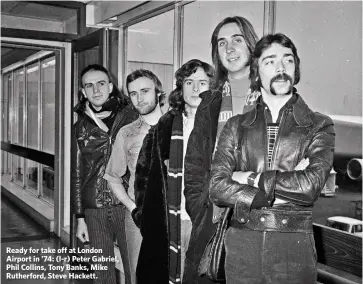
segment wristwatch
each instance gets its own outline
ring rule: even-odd
[[[247,177],[247,181],[248,185],[253,186],[254,186],[254,183],[257,176],[257,173],[254,172],[252,173]]]

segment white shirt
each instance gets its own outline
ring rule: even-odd
[[[187,212],[186,211],[185,204],[184,185],[184,160],[188,143],[189,138],[194,126],[194,118],[188,118],[183,114],[183,165],[182,184],[181,205],[181,219],[184,220],[190,220],[190,218]]]

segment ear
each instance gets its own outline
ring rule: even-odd
[[[113,88],[113,83],[110,82],[109,85],[109,94],[112,92]]]
[[[83,87],[82,90],[81,90],[85,98],[87,99],[87,96]]]

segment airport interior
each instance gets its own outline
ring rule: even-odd
[[[98,63],[109,69],[119,89],[124,89],[126,77],[131,71],[141,68],[153,71],[160,79],[167,95],[173,90],[175,82],[174,73],[184,63],[194,57],[212,64],[210,39],[214,28],[225,17],[239,15],[248,19],[254,27],[258,36],[279,32],[288,35],[296,45],[301,59],[301,80],[295,88],[313,110],[330,116],[334,121],[336,137],[334,165],[327,182],[313,210],[314,233],[318,260],[318,283],[362,283],[362,232],[347,232],[327,227],[328,218],[338,216],[354,218],[362,223],[362,1],[128,1],[1,1],[1,217],[2,283],[22,283],[26,281],[12,279],[11,275],[24,270],[16,267],[8,258],[12,256],[12,249],[46,248],[53,249],[84,247],[76,238],[76,220],[71,208],[71,130],[78,117],[72,108],[77,104],[80,87],[79,75],[83,68],[90,64]],[[92,280],[46,279],[42,283],[92,283]],[[118,262],[116,269],[118,283],[125,283],[122,264]],[[51,262],[57,263],[65,261],[55,252]],[[115,256],[120,258],[119,248],[115,241]],[[37,279],[28,279],[27,283],[39,283]]]

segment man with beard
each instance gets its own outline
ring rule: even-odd
[[[114,195],[126,206],[127,210],[125,217],[125,226],[128,255],[131,268],[131,272],[132,284],[136,283],[136,269],[139,252],[142,239],[139,229],[135,224],[131,216],[132,210],[136,208],[135,202],[134,187],[136,164],[143,141],[151,126],[156,124],[162,115],[158,101],[158,97],[162,93],[162,86],[160,80],[149,70],[140,69],[129,74],[126,80],[127,91],[134,106],[139,114],[139,118],[132,123],[121,128],[117,136],[109,162],[104,177],[108,182]],[[126,191],[122,183],[122,178],[128,170],[130,171],[129,189]]]
[[[210,199],[218,206],[228,206],[234,208],[234,213],[225,237],[226,255],[225,269],[227,283],[272,283],[285,284],[316,283],[317,273],[317,261],[312,226],[312,208],[320,193],[332,168],[335,139],[333,123],[329,117],[311,110],[306,104],[293,86],[300,81],[300,60],[293,42],[283,34],[265,35],[258,43],[252,55],[252,63],[250,69],[251,90],[262,91],[254,109],[246,114],[235,116],[228,120],[220,136],[211,171]]]

